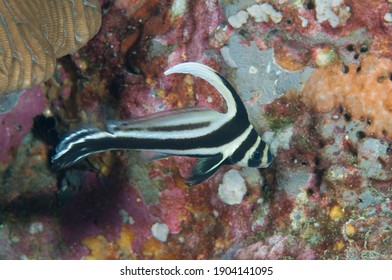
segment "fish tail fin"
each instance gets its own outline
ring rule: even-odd
[[[56,148],[56,152],[52,159],[52,167],[55,169],[61,169],[69,167],[73,165],[82,159],[94,154],[110,149],[110,145],[111,141],[115,136],[109,132],[103,131],[97,128],[93,127],[86,127],[72,133],[63,140],[60,143]]]

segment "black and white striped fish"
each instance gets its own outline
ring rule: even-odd
[[[207,81],[223,96],[227,104],[227,112],[223,113],[210,109],[192,108],[170,111],[164,115],[160,114],[141,119],[126,121],[106,121],[106,130],[90,127],[84,128],[69,135],[56,147],[56,153],[52,159],[53,168],[65,168],[90,155],[109,150],[125,149],[155,151],[167,155],[182,155],[200,158],[194,170],[191,178],[187,179],[188,185],[196,185],[206,180],[216,172],[222,164],[231,164],[259,168],[265,168],[272,162],[272,156],[266,143],[262,140],[248,120],[247,112],[240,98],[228,81],[210,67],[197,63],[188,62],[176,65],[165,72],[166,75],[177,73],[191,74]]]

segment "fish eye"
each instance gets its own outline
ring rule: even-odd
[[[253,160],[257,160],[256,161],[261,159],[261,153],[257,150],[255,150],[252,155],[251,157]]]
[[[255,150],[252,154],[248,161],[248,166],[250,167],[254,167],[256,168],[260,166],[261,162],[261,153],[257,150]]]

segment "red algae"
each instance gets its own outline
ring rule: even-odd
[[[42,113],[46,106],[45,97],[40,85],[31,89],[25,90],[19,97],[18,103],[9,111],[3,114],[0,114],[0,123],[1,127],[0,132],[0,146],[2,147],[0,151],[0,161],[3,163],[7,163],[12,157],[13,150],[19,146],[23,138],[31,129],[33,125],[33,118],[34,116]]]
[[[186,208],[189,202],[187,200],[188,197],[187,192],[177,187],[172,187],[161,192],[158,204],[154,205],[150,207],[152,216],[153,215],[168,226],[171,234],[177,234],[181,231],[182,227],[182,223],[187,223],[191,218],[190,214]]]

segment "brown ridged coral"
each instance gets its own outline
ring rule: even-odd
[[[47,80],[53,73],[57,58],[73,52],[81,47],[98,32],[101,24],[101,12],[98,0],[58,0],[54,1],[40,0],[0,0],[0,95],[35,85]]]
[[[392,129],[392,122],[390,121],[392,117],[392,83],[391,79],[392,67],[392,60],[385,58],[369,55],[363,59],[360,65],[354,64],[346,66],[340,63],[336,63],[327,67],[317,69],[311,76],[305,85],[302,94],[303,101],[311,108],[319,112],[328,112],[341,106],[355,119],[367,122],[367,132],[377,137],[386,136],[390,137]]]

